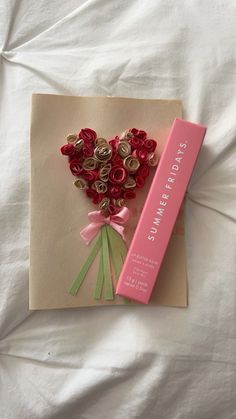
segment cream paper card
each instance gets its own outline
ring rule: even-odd
[[[111,138],[128,128],[135,127],[147,131],[150,138],[158,140],[157,151],[160,156],[174,117],[182,117],[181,103],[176,100],[149,100],[105,97],[75,97],[39,94],[34,94],[32,98],[31,145],[31,197],[30,270],[30,292],[29,303],[30,309],[70,308],[74,307],[125,304],[124,300],[117,295],[113,301],[103,299],[95,300],[93,294],[98,268],[98,258],[97,256],[76,296],[69,295],[68,291],[90,251],[80,236],[80,230],[89,223],[87,214],[96,208],[81,190],[76,189],[73,183],[74,179],[68,167],[67,159],[60,154],[60,148],[66,141],[66,137],[69,133],[78,132],[81,128],[88,127],[94,129],[100,137]],[[175,226],[150,304],[156,304],[179,307],[187,307],[187,289],[184,242],[184,220],[182,207]],[[143,189],[137,191],[137,198],[129,202],[130,218],[125,227],[128,245],[131,239],[154,173],[154,169]]]

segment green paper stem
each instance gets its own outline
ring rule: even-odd
[[[119,233],[114,229],[111,226],[107,225],[107,230],[109,231],[109,235],[112,239],[112,240],[116,242],[116,246],[117,246],[122,257],[123,261],[125,260],[128,250],[126,245],[123,239]]]
[[[109,243],[109,247],[111,256],[112,264],[114,268],[115,274],[116,279],[118,279],[123,265],[123,261],[121,253],[120,244],[115,235],[112,234],[112,228],[108,226],[106,226],[108,239]]]
[[[100,257],[99,268],[97,276],[95,289],[94,292],[94,299],[100,299],[101,297],[104,280],[103,269],[103,255],[101,252]]]
[[[102,245],[102,239],[101,234],[100,234],[88,257],[85,262],[80,271],[78,275],[74,281],[71,287],[68,291],[71,295],[76,295],[86,275],[96,256],[98,252]]]
[[[113,300],[114,298],[113,291],[113,287],[110,269],[109,249],[108,245],[108,241],[106,228],[105,224],[102,228],[102,249],[103,269],[104,278],[105,294],[105,299],[108,300]]]

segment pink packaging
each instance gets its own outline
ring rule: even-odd
[[[159,272],[162,261],[186,190],[201,146],[206,132],[206,127],[175,118],[171,129],[151,186],[141,215],[138,223],[117,285],[116,293],[121,296],[146,304],[148,303]]]

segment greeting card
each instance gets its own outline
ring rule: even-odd
[[[181,102],[174,100],[150,100],[119,98],[75,97],[35,94],[32,99],[31,150],[31,236],[30,265],[30,309],[41,309],[105,305],[131,305],[135,303],[115,295],[115,287],[132,237],[144,203],[170,127],[175,117],[181,117]],[[184,307],[187,303],[186,269],[185,264],[183,206],[175,226],[150,304],[157,304]]]

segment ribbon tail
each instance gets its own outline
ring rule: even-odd
[[[93,239],[97,234],[101,227],[102,223],[94,222],[92,222],[80,231],[80,234],[85,242],[87,246]]]

